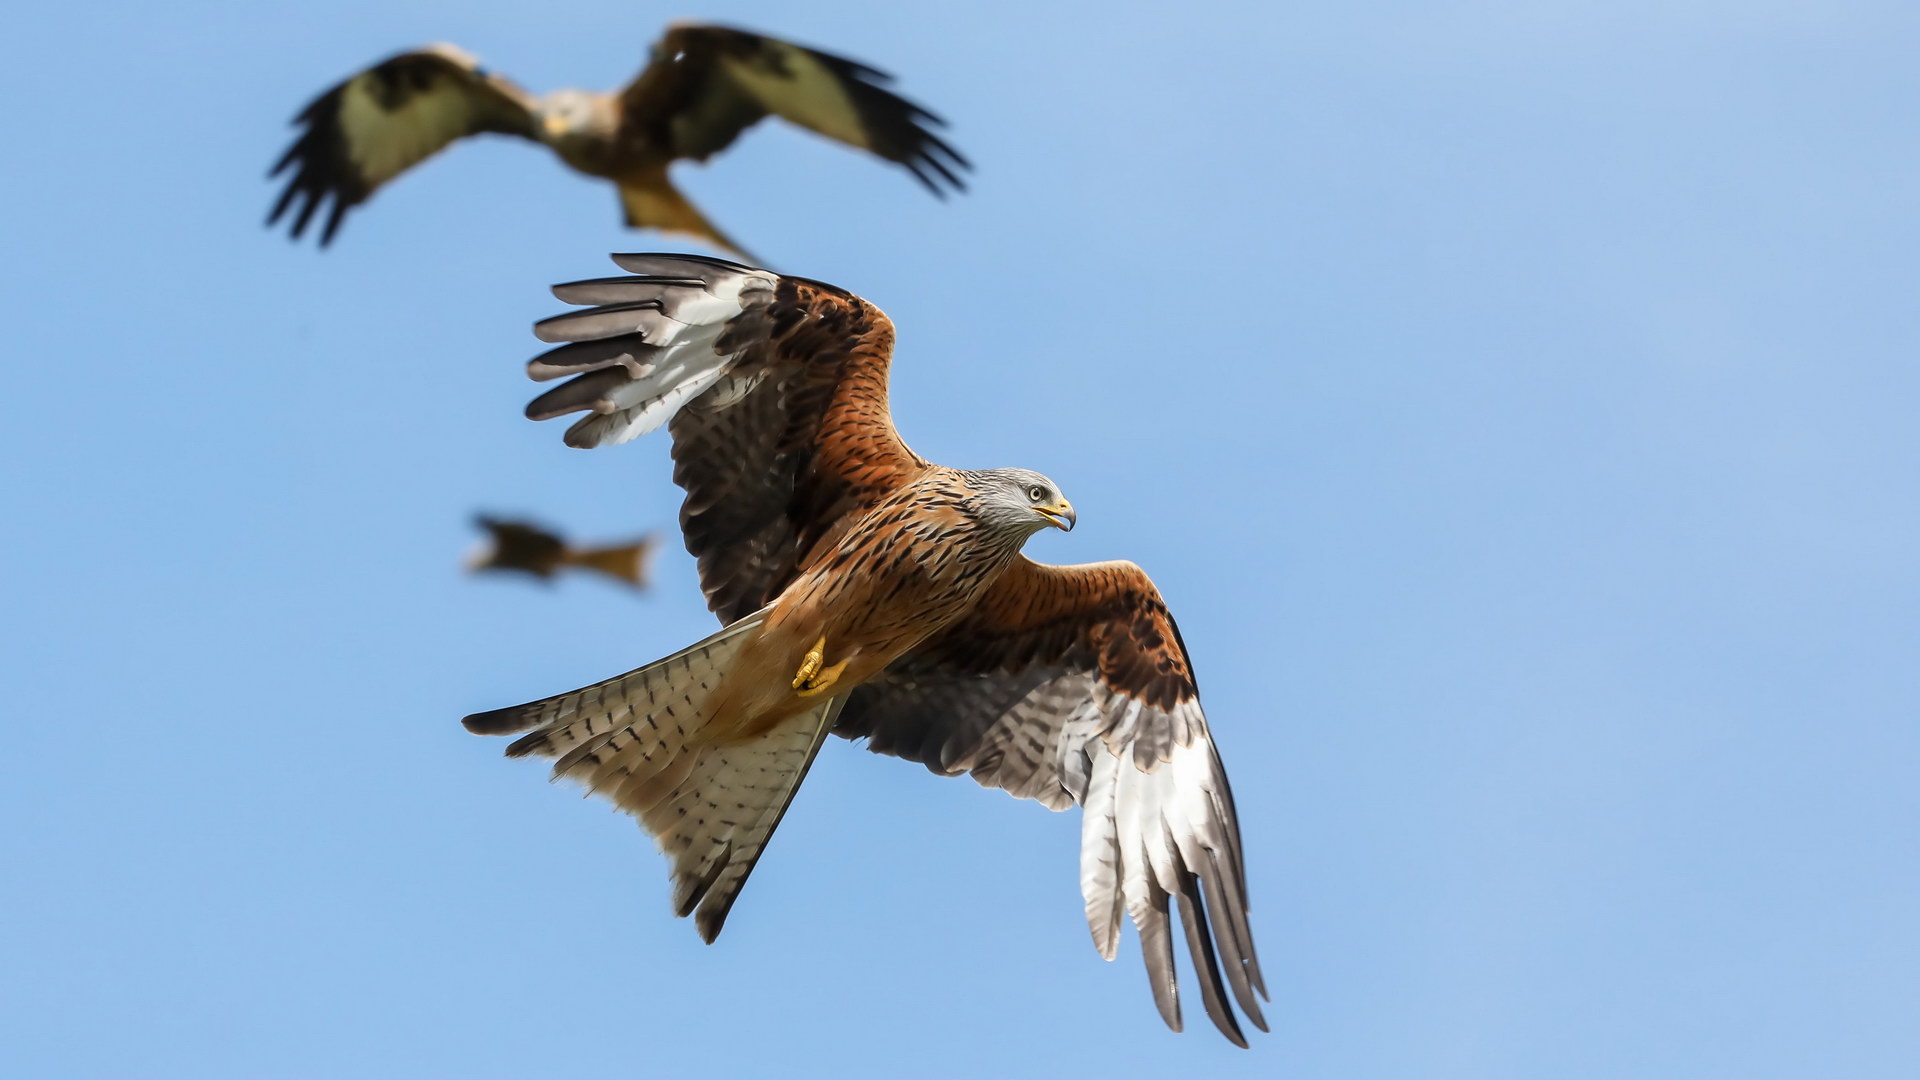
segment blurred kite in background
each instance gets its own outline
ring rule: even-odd
[[[570,545],[561,535],[532,522],[477,515],[474,522],[490,536],[468,560],[468,568],[475,572],[521,572],[550,582],[561,570],[572,569],[595,572],[642,590],[648,586],[647,567],[658,540],[651,535],[624,544],[588,547]]]
[[[475,734],[518,734],[507,755],[554,758],[553,777],[575,780],[634,816],[673,863],[674,909],[713,941],[828,733],[867,740],[868,747],[1060,809],[1083,808],[1079,874],[1094,945],[1111,960],[1126,917],[1137,927],[1155,1001],[1168,1026],[1181,1028],[1171,911],[1175,908],[1208,1016],[1232,1042],[1247,1045],[1233,1006],[1264,1030],[1241,844],[1231,791],[1199,700],[1191,663],[1171,614],[1146,572],[1129,561],[1055,567],[1025,558],[1020,548],[1042,528],[1072,529],[1077,515],[1050,479],[1025,469],[957,470],[918,458],[895,431],[886,394],[895,328],[877,307],[831,285],[689,256],[617,255],[615,263],[634,274],[555,286],[559,300],[589,307],[538,322],[535,334],[556,346],[528,364],[535,380],[568,378],[527,406],[533,420],[586,412],[565,434],[571,447],[615,445],[666,425],[673,439],[674,481],[686,491],[679,522],[721,632],[657,662],[569,693],[465,718]]]
[[[671,184],[667,167],[676,160],[705,161],[769,114],[904,167],[937,196],[965,188],[958,174],[971,165],[931,130],[941,118],[884,88],[892,77],[863,63],[737,29],[703,25],[675,25],[652,49],[651,60],[633,81],[613,94],[567,89],[537,99],[453,45],[435,45],[394,56],[327,90],[295,117],[298,136],[269,175],[292,173],[267,222],[270,226],[292,211],[291,236],[299,238],[324,207],[320,246],[332,241],[346,214],[399,174],[461,138],[488,132],[542,142],[577,172],[615,182],[628,226],[683,233],[743,255],[743,247],[716,227]]]

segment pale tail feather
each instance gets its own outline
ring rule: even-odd
[[[717,685],[749,632],[757,629],[765,615],[758,612],[671,656],[592,686],[523,705],[470,716],[463,721],[469,730],[482,735],[531,731],[507,747],[508,757],[535,756],[554,758],[553,779],[573,779],[623,802],[623,807],[635,813],[647,807],[635,804],[648,780],[690,771],[694,756],[687,738],[700,727],[702,709],[711,688]]]
[[[763,610],[668,658],[601,683],[544,700],[466,718],[466,727],[479,734],[503,734],[534,729],[508,747],[508,755],[554,757],[553,778],[575,780],[635,816],[673,862],[675,912],[695,915],[700,936],[712,942],[808,770],[844,699],[832,698],[749,742],[718,746],[691,746],[689,737],[700,729],[707,697],[751,631],[761,625]]]
[[[701,937],[710,943],[717,937],[734,902],[789,805],[840,710],[845,698],[832,698],[806,713],[786,720],[765,735],[748,742],[705,748],[691,776],[669,799],[641,815],[644,825],[674,863],[674,909],[678,916],[693,914]]]

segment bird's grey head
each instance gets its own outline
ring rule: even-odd
[[[1025,538],[1048,526],[1070,531],[1077,520],[1073,508],[1050,478],[1031,470],[1007,468],[971,473],[978,494],[972,500],[975,511],[983,520]]]

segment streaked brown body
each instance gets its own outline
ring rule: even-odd
[[[817,704],[816,696],[792,686],[792,676],[816,641],[825,640],[825,662],[844,666],[833,683],[836,694],[849,692],[931,637],[965,617],[1015,560],[1023,538],[991,530],[965,511],[973,486],[964,471],[931,465],[863,517],[777,597],[761,628],[746,642],[732,671],[716,692],[702,740],[720,744],[754,738]]]

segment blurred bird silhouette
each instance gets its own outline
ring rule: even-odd
[[[744,255],[743,247],[716,227],[670,183],[667,167],[676,160],[705,161],[769,114],[902,166],[937,196],[965,188],[957,173],[971,167],[965,158],[930,130],[944,121],[885,88],[892,77],[863,63],[741,30],[710,25],[675,25],[654,45],[648,65],[625,88],[609,93],[568,89],[538,99],[456,47],[442,44],[398,54],[337,84],[310,103],[293,121],[300,133],[269,175],[292,173],[266,224],[294,212],[290,235],[299,239],[324,205],[329,207],[319,238],[323,247],[332,241],[348,211],[366,201],[380,186],[461,138],[487,132],[542,142],[573,170],[616,183],[627,225],[683,233]]]
[[[614,545],[587,547],[570,545],[562,536],[533,522],[476,515],[475,523],[490,535],[468,560],[468,569],[474,572],[521,572],[549,582],[562,570],[571,569],[593,571],[644,591],[648,584],[647,568],[658,539],[651,533],[635,541]]]

